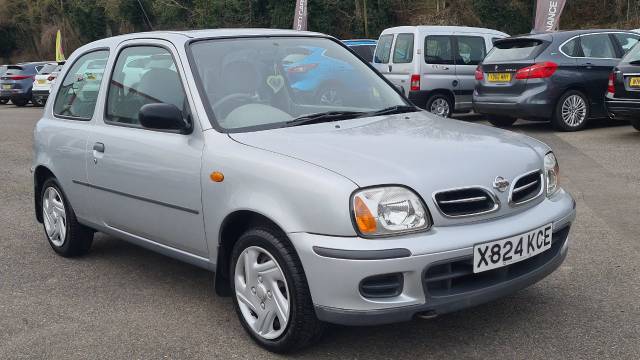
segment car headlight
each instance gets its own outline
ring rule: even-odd
[[[425,230],[431,226],[430,216],[426,207],[418,195],[406,188],[399,186],[384,186],[359,190],[353,194],[351,208],[356,228],[359,234],[365,237],[387,236]]]
[[[546,195],[549,196],[553,195],[559,188],[559,166],[556,158],[552,151],[545,155],[544,162],[545,171],[546,177]]]

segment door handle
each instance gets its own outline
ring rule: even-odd
[[[388,68],[389,72],[392,72],[392,68],[393,69],[391,64],[390,66],[389,64]]]
[[[102,143],[98,142],[94,144],[93,149],[95,151],[100,153],[104,153],[105,149],[105,145]]]
[[[443,66],[442,69],[445,70],[449,70],[449,67],[447,66]]]

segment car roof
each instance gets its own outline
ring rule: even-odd
[[[478,33],[491,34],[507,36],[509,35],[505,33],[497,30],[492,29],[475,27],[459,26],[451,26],[429,25],[421,25],[417,26],[404,26],[394,27],[386,29],[382,32],[383,34],[387,33],[410,32],[416,31],[425,32],[459,32]]]
[[[563,41],[578,35],[597,33],[612,33],[610,32],[635,33],[629,30],[613,29],[582,29],[580,30],[569,30],[550,32],[546,32],[523,34],[513,36],[508,39],[524,38],[531,39],[536,39],[548,41]]]

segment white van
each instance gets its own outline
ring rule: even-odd
[[[470,111],[472,107],[472,95],[475,83],[475,71],[478,65],[493,46],[493,41],[510,36],[505,33],[490,29],[458,26],[405,26],[385,29],[379,38],[374,57],[373,65],[395,85],[402,88],[412,102],[422,108],[439,115],[449,117],[454,111],[459,112]]]

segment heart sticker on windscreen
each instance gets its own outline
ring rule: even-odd
[[[267,85],[275,92],[273,93],[278,93],[284,86],[284,78],[280,75],[272,75],[267,78]]]

